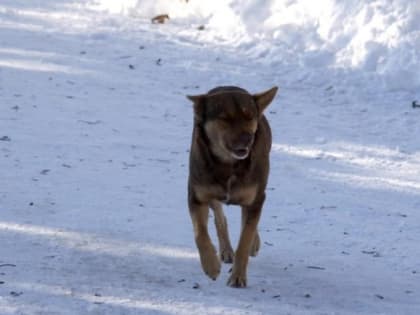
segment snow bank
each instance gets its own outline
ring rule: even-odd
[[[207,31],[201,38],[211,41],[226,42],[249,53],[254,57],[276,64],[281,63],[297,64],[309,68],[339,68],[359,72],[379,74],[389,90],[414,90],[420,87],[420,6],[420,2],[409,0],[378,0],[374,1],[352,0],[345,1],[331,0],[316,1],[308,0],[272,0],[268,1],[248,0],[214,0],[210,1],[188,0],[122,0],[117,4],[111,0],[98,0],[101,8],[116,12],[150,18],[157,14],[168,13],[172,21],[191,24],[205,24]]]

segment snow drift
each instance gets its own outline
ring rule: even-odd
[[[167,13],[171,16],[171,20],[191,25],[202,24],[206,26],[207,34],[199,38],[217,42],[225,42],[267,62],[278,64],[279,62],[304,66],[308,68],[336,68],[378,74],[389,90],[414,90],[420,87],[420,13],[420,5],[419,1],[403,0],[379,0],[373,1],[351,0],[347,1],[327,0],[320,2],[308,0],[277,0],[265,1],[251,0],[243,1],[235,0],[191,1],[157,0],[127,0],[118,2],[107,0],[99,0],[99,7],[115,12],[150,18],[156,14]]]

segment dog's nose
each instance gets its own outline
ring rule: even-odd
[[[253,134],[246,132],[244,132],[240,134],[238,138],[238,144],[245,146],[248,146],[253,140]]]

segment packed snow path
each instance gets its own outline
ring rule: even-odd
[[[420,154],[420,109],[411,107],[411,93],[379,91],[368,81],[361,81],[359,86],[346,85],[346,73],[322,71],[320,80],[307,79],[307,70],[289,65],[270,65],[225,46],[200,41],[200,31],[179,24],[151,25],[149,20],[119,17],[86,10],[83,5],[69,1],[28,1],[2,0],[0,7],[0,315],[69,314],[418,314],[420,310]],[[259,229],[263,244],[259,256],[250,260],[247,289],[233,289],[226,286],[230,266],[225,265],[216,283],[207,279],[201,270],[195,246],[186,200],[187,163],[192,124],[192,108],[185,95],[202,93],[216,85],[238,85],[256,93],[277,84],[281,91],[266,113],[274,133],[270,179],[265,206]],[[240,210],[229,206],[226,211],[234,244],[239,234]]]

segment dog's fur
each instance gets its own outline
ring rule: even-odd
[[[233,263],[232,272],[227,284],[233,287],[246,287],[247,281],[248,255],[255,256],[260,248],[260,239],[257,231],[257,227],[265,197],[265,192],[269,171],[269,154],[271,147],[271,130],[263,112],[273,99],[277,91],[277,86],[263,93],[252,95],[245,90],[237,87],[217,87],[206,94],[187,97],[194,103],[194,124],[190,154],[190,163],[188,189],[188,202],[203,271],[211,278],[215,280],[220,272],[221,265],[209,235],[207,227],[209,207],[214,211],[216,228],[219,241],[220,259],[226,263]],[[237,250],[233,251],[229,238],[227,222],[222,209],[222,203],[240,205],[242,209],[242,229]]]

